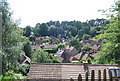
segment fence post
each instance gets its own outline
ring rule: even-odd
[[[112,76],[112,72],[109,70],[108,69],[109,79],[111,81],[113,81]]]
[[[115,81],[119,81],[117,77],[117,73],[115,69],[114,68],[114,72],[115,78],[114,76],[115,80]]]
[[[94,81],[95,77],[94,76],[94,70],[92,70],[91,73],[91,81]]]
[[[81,74],[79,74],[78,79],[78,81],[82,81],[82,77]]]
[[[85,81],[88,81],[88,70],[85,74]]]
[[[106,81],[106,69],[104,69],[103,74],[103,81]]]
[[[74,81],[71,77],[70,81]]]
[[[98,70],[98,81],[101,81],[101,72],[102,71]]]

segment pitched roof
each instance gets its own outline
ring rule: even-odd
[[[62,64],[58,63],[60,64],[56,63],[43,63],[35,64],[36,63],[32,64],[31,65],[29,72],[28,79],[71,79],[69,78],[77,79],[79,74],[81,74],[83,79],[85,78],[85,73],[84,69],[83,64],[74,64],[60,63]],[[98,64],[100,65],[96,64],[98,65],[94,64],[88,64],[88,68],[90,73],[92,71],[90,70],[95,70],[95,75],[96,75],[95,77],[97,80],[98,70],[101,70],[101,74],[103,74],[103,70],[108,68],[111,67],[120,67],[120,66],[116,65],[106,65]],[[108,75],[107,76],[108,78]],[[90,76],[89,77],[90,79]]]
[[[86,54],[82,57],[82,59],[86,59],[90,56],[87,54]]]
[[[97,50],[101,47],[100,46],[94,45],[91,49]]]
[[[66,46],[64,52],[65,53],[71,56],[77,55],[78,54],[78,50],[72,46]]]
[[[47,49],[51,48],[55,48],[59,45],[55,44],[50,44],[52,45],[44,45],[44,48]]]
[[[52,39],[48,36],[43,36],[45,37],[36,37],[35,40],[39,40],[48,39]]]
[[[82,52],[70,58],[70,61],[73,61],[73,59],[80,60],[82,58],[83,54]]]
[[[32,49],[40,49],[40,46],[38,45],[32,45]]]

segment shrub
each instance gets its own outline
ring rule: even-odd
[[[89,58],[87,58],[87,62],[90,64],[92,64],[92,60],[89,56]]]
[[[28,64],[24,64],[22,65],[21,65],[20,69],[20,73],[21,71],[23,75],[27,75],[27,74],[29,71],[30,65]]]
[[[56,53],[57,52],[57,48],[52,48],[50,49],[44,49],[45,52],[52,53]]]
[[[83,63],[83,61],[87,61],[85,59],[81,59],[80,62],[81,63]]]
[[[60,43],[57,48],[63,48],[67,45],[61,43]]]
[[[54,58],[53,63],[63,63],[57,59],[55,59]]]
[[[48,43],[46,42],[51,43],[51,40],[49,39],[44,39],[43,38],[42,43]]]

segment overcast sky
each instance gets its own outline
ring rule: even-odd
[[[20,19],[21,19],[21,22],[20,27],[25,27],[26,25],[35,26],[36,23],[41,23],[51,21],[49,20],[55,21],[59,20],[60,21],[67,21],[65,20],[71,21],[73,20],[84,21],[92,19],[101,18],[105,18],[105,16],[103,16],[101,12],[98,12],[98,10],[105,9],[107,9],[111,7],[111,6],[114,2],[114,0],[8,0],[8,1],[10,4],[11,9],[13,12],[13,16],[11,16],[15,19],[13,20]]]

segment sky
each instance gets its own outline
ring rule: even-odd
[[[35,23],[44,23],[48,22],[52,20],[53,21],[74,21],[72,20],[80,21],[84,22],[84,21],[92,19],[100,18],[104,18],[107,16],[103,15],[102,16],[102,12],[98,12],[98,10],[109,9],[114,2],[114,0],[7,0],[11,9],[13,13],[12,17],[15,21],[16,20],[20,19],[21,24],[18,26],[23,27],[27,27],[25,26],[29,25],[33,27],[37,24]]]

